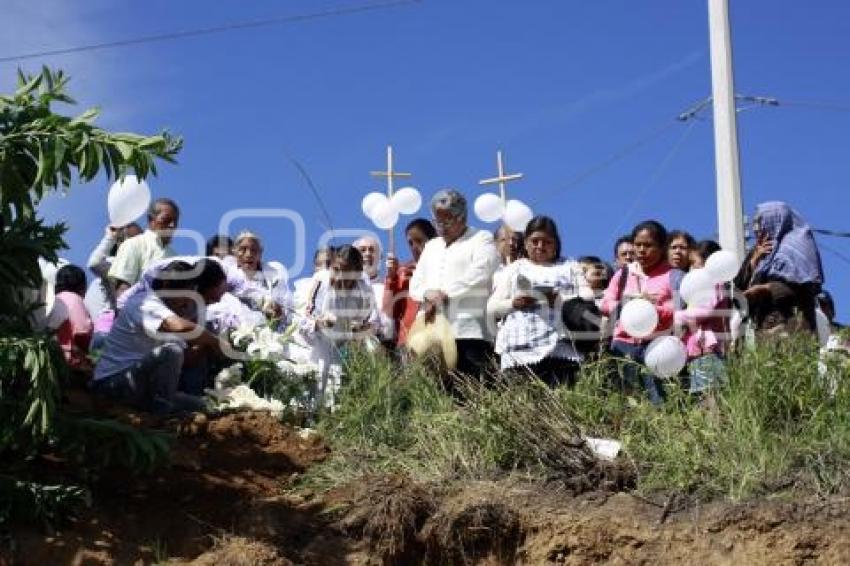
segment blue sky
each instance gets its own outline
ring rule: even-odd
[[[182,226],[212,235],[226,210],[249,207],[288,207],[303,214],[310,249],[325,229],[318,205],[286,153],[298,159],[318,187],[335,228],[370,228],[358,205],[367,191],[382,188],[367,173],[383,166],[386,144],[394,145],[398,167],[414,173],[413,183],[426,197],[449,185],[473,197],[481,191],[476,181],[494,174],[496,149],[505,150],[508,170],[524,172],[525,179],[510,186],[509,193],[557,219],[568,255],[598,254],[608,258],[613,240],[643,218],[656,217],[672,228],[686,228],[699,238],[716,234],[712,125],[709,115],[691,124],[676,123],[673,117],[710,94],[706,1],[656,0],[650,2],[580,1],[495,2],[426,0],[394,8],[282,25],[20,62],[30,71],[45,63],[67,70],[80,106],[101,105],[104,127],[150,133],[165,127],[186,139],[179,166],[162,166],[160,176],[150,181],[154,194],[175,198],[183,207]],[[850,4],[837,0],[813,3],[740,0],[732,2],[736,89],[740,94],[773,96],[790,104],[745,110],[738,115],[745,210],[764,200],[787,200],[816,227],[848,231],[850,163],[846,133],[850,125]],[[356,1],[144,2],[4,0],[0,37],[0,56],[364,4]],[[68,258],[82,263],[106,224],[107,181],[103,180],[44,202],[44,215],[70,224]],[[850,239],[820,238],[828,286],[836,295],[840,319],[850,319]],[[234,229],[253,228],[265,237],[266,258],[292,262],[294,242],[291,224],[266,219],[238,222]],[[619,160],[594,170],[629,144],[643,139],[667,124],[671,126]],[[10,89],[16,63],[0,63],[0,90]],[[789,103],[833,103],[833,109]]]

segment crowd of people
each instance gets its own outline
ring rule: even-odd
[[[177,203],[162,197],[151,204],[146,226],[109,227],[89,258],[90,284],[82,267],[60,264],[46,325],[54,328],[69,368],[96,393],[157,413],[201,409],[203,392],[228,356],[230,342],[222,337],[237,328],[264,325],[279,333],[289,328],[293,345],[316,367],[328,404],[341,386],[346,348],[353,342],[405,359],[412,333],[440,319],[450,328],[453,352],[446,383],[451,388],[453,375],[484,379],[493,372],[533,374],[550,385],[575,384],[582,363],[605,352],[636,363],[622,364],[616,376],[622,385],[644,393],[653,404],[662,404],[669,386],[683,386],[696,395],[724,383],[724,359],[737,342],[794,332],[824,333],[822,319],[834,324],[834,304],[824,289],[824,273],[812,231],[796,211],[781,201],[759,205],[752,226],[755,241],[732,284],[717,283],[712,301],[686,306],[678,293],[686,272],[702,267],[721,246],[710,240],[698,241],[685,230],[668,231],[660,222],[647,219],[614,243],[611,261],[591,255],[569,259],[554,219],[536,215],[521,232],[502,225],[494,233],[469,226],[467,199],[456,190],[440,190],[430,202],[431,218],[416,218],[403,231],[411,256],[406,262],[382,251],[379,240],[367,235],[347,244],[319,249],[314,253],[313,273],[291,282],[285,266],[265,258],[262,237],[251,231],[210,237],[204,256],[178,256],[170,244],[181,215]],[[651,340],[664,334],[680,337],[689,361],[675,385],[654,375],[642,364]],[[618,314],[634,297],[648,300],[656,311],[658,324],[651,334],[638,338],[627,332]]]

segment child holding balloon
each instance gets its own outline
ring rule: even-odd
[[[600,309],[602,313],[616,320],[610,351],[616,356],[635,362],[623,366],[623,379],[628,386],[633,386],[640,380],[650,401],[655,405],[661,405],[664,397],[662,385],[658,377],[651,374],[639,365],[644,363],[647,350],[652,338],[663,334],[672,327],[674,316],[673,288],[677,286],[676,278],[681,277],[681,272],[672,268],[666,258],[667,231],[663,225],[651,219],[637,225],[632,232],[636,261],[622,267],[612,278],[603,296]]]
[[[731,312],[731,298],[725,283],[716,283],[713,287],[713,293],[709,295],[700,304],[688,305],[687,309],[677,310],[674,317],[676,326],[682,329],[682,340],[688,355],[688,376],[690,381],[689,390],[691,394],[701,394],[725,380],[725,366],[723,360],[729,336],[729,320],[728,316]],[[705,240],[696,244],[691,251],[691,266],[695,271],[704,269],[706,262],[710,256],[720,251],[720,246],[712,240]]]

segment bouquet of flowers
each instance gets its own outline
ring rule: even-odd
[[[230,332],[229,339],[235,350],[244,354],[244,359],[220,371],[214,381],[214,388],[206,391],[209,398],[221,409],[236,409],[267,410],[278,416],[290,415],[300,417],[308,410],[317,372],[316,366],[305,360],[295,361],[288,355],[295,328],[294,324],[282,332],[277,332],[266,325],[241,325]]]

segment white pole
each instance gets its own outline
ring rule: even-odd
[[[722,248],[736,253],[743,260],[745,249],[742,202],[741,197],[739,157],[732,57],[731,37],[729,19],[728,0],[708,0],[714,125],[718,223],[720,244]]]

